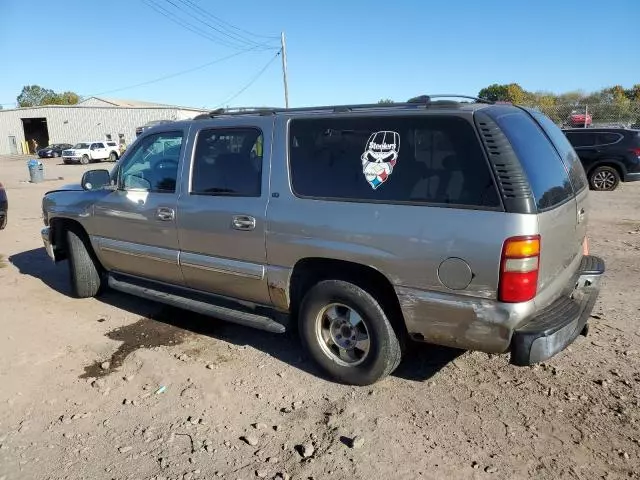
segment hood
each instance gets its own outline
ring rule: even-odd
[[[54,190],[48,191],[45,195],[56,192],[65,191],[85,191],[79,183],[73,183],[75,184],[70,184],[64,185]]]

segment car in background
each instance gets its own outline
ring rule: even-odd
[[[66,164],[74,163],[87,164],[94,161],[99,161],[108,160],[114,162],[118,160],[120,153],[118,146],[115,141],[97,141],[93,142],[81,142],[69,149],[63,151],[63,162]]]
[[[592,190],[611,191],[616,189],[620,182],[640,181],[640,131],[626,128],[593,128],[583,129],[565,129],[564,132],[579,157],[587,175]]]
[[[63,150],[72,148],[73,144],[63,143],[58,144],[52,144],[44,148],[38,150],[37,153],[39,158],[48,158],[61,157]]]
[[[569,119],[569,126],[572,128],[577,128],[588,127],[592,125],[592,116],[586,112],[584,113],[575,110],[570,113]]]
[[[7,223],[8,203],[6,192],[1,182],[0,185],[0,230],[5,228]]]

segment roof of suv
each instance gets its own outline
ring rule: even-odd
[[[455,95],[435,95],[429,96],[423,95],[409,100],[408,102],[387,104],[364,104],[317,106],[293,108],[256,107],[236,109],[219,109],[196,116],[193,120],[199,120],[233,116],[258,116],[281,115],[294,116],[314,114],[363,112],[374,112],[378,113],[387,112],[410,111],[432,109],[458,111],[474,111],[485,107],[492,102],[474,97]],[[431,100],[438,98],[457,98],[463,101],[447,100]]]

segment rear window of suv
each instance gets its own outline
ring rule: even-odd
[[[289,141],[289,156],[292,190],[297,196],[334,200],[391,203],[425,204],[494,209],[501,207],[500,199],[489,167],[472,125],[463,118],[448,116],[386,116],[316,118],[294,119],[290,122]]]
[[[525,171],[539,210],[547,210],[563,203],[573,197],[573,191],[567,171],[556,150],[539,125],[525,111],[517,109],[508,109],[490,113],[507,137],[518,157]]]

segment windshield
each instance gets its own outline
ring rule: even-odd
[[[86,149],[90,148],[90,145],[87,143],[78,143],[72,148],[77,149]]]

